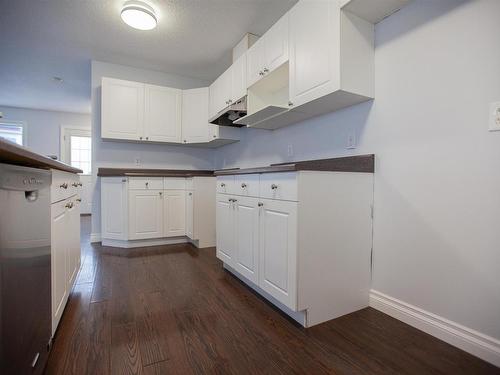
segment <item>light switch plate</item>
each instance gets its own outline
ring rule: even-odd
[[[294,155],[293,146],[292,144],[288,144],[287,149],[287,156],[292,157]]]
[[[500,131],[500,102],[495,102],[490,104],[489,125],[489,131]]]

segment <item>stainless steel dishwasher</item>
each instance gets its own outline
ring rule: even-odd
[[[51,175],[50,171],[4,164],[0,164],[0,374],[41,374],[47,361],[51,332],[51,240],[50,191]]]

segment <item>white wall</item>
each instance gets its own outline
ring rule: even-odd
[[[160,85],[183,89],[207,86],[208,82],[176,75],[124,66],[102,62],[92,61],[91,73],[92,85],[91,100],[92,118],[93,154],[93,173],[95,177],[99,167],[128,167],[151,168],[196,169],[213,169],[214,152],[209,149],[181,146],[104,141],[100,137],[101,128],[100,121],[101,116],[100,105],[100,89],[102,76]],[[100,184],[98,179],[94,178],[95,185],[94,190],[92,218],[92,233],[100,233]],[[141,163],[139,166],[135,165],[135,158],[140,158]]]
[[[12,121],[21,121],[26,124],[27,142],[25,146],[38,153],[45,155],[57,155],[60,160],[60,125],[75,125],[81,127],[85,126],[90,128],[90,114],[84,114],[65,112],[39,110],[23,108],[0,106],[0,112],[3,112],[3,120]]]
[[[241,142],[216,150],[217,167],[265,165],[290,159],[309,159],[351,154],[376,153],[374,240],[374,289],[496,338],[500,339],[500,134],[487,132],[489,102],[500,100],[500,51],[498,38],[500,34],[500,1],[416,0],[405,8],[376,26],[376,99],[371,103],[367,103],[272,132],[246,129]],[[359,142],[357,150],[345,150],[348,131],[355,129]],[[287,158],[287,144],[293,144],[295,155]]]

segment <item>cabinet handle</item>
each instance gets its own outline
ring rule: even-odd
[[[232,103],[232,99],[229,99],[228,102],[228,104],[231,104]]]
[[[77,187],[80,185],[78,183],[74,182],[72,184],[73,187]]]
[[[188,195],[191,196],[193,195],[192,192],[189,192]]]
[[[148,187],[149,183],[150,182],[145,182],[146,189]]]
[[[142,138],[144,137],[140,136],[140,140],[144,139]]]
[[[264,204],[261,202],[259,202],[258,205],[258,207],[262,207]]]
[[[80,182],[78,182],[78,186],[82,187],[84,185]]]
[[[146,137],[146,140],[149,140],[149,137]]]
[[[71,202],[70,202],[66,204],[65,207],[71,209],[73,207],[73,203]]]
[[[275,190],[279,187],[275,184],[272,184],[271,187],[272,190]]]
[[[123,184],[124,183],[128,181],[126,179],[122,179]]]
[[[247,187],[247,184],[246,183],[242,183],[241,185],[241,189],[242,187],[243,189]]]
[[[289,107],[293,106],[293,102],[289,101],[288,104],[288,106],[291,106]]]
[[[162,197],[162,192],[159,192],[159,196]]]
[[[221,187],[225,187],[227,185],[225,183],[221,183],[220,185]]]
[[[81,202],[83,200],[81,198],[77,198],[76,200],[77,202]]]
[[[264,68],[263,71],[264,73],[268,73],[269,71],[269,69],[268,68]]]
[[[60,188],[67,189],[68,188],[68,184],[66,183],[62,183],[60,186]]]
[[[264,72],[263,71],[259,71],[259,75],[262,76],[264,75]]]
[[[216,135],[213,135],[213,138],[216,138]]]
[[[187,143],[187,140],[184,140],[184,143]]]

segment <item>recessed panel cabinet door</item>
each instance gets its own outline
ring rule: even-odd
[[[209,115],[208,111],[209,103],[208,104],[209,96],[208,87],[193,89],[183,90],[182,105],[182,139],[183,143],[201,143],[209,141],[209,124],[208,119]]]
[[[235,261],[234,263],[235,269],[247,278],[257,284],[258,282],[258,265],[259,233],[259,212],[258,199],[254,198],[236,197],[234,222],[235,224]]]
[[[68,222],[67,224],[66,235],[68,239],[67,249],[68,279],[68,292],[72,288],[78,272],[80,264],[80,202],[76,199],[82,199],[78,196],[76,196],[69,199],[69,207],[67,213]]]
[[[163,190],[129,190],[129,240],[158,238],[163,237],[163,202],[162,200]]]
[[[144,118],[144,98],[145,84],[109,78],[103,78],[101,90],[101,137],[112,139],[139,140],[143,136]]]
[[[196,239],[194,235],[194,192],[192,191],[187,191],[186,200],[186,235],[191,239]]]
[[[234,217],[234,205],[231,200],[234,199],[230,196],[224,195],[217,195],[216,208],[216,226],[217,230],[216,249],[216,254],[219,259],[230,266],[234,267],[234,236],[235,232]]]
[[[247,94],[247,58],[245,53],[232,64],[231,69],[231,84],[232,82],[231,91],[231,98],[233,102],[235,102],[243,97]]]
[[[264,65],[264,73],[272,72],[275,69],[280,66],[288,60],[289,20],[288,12],[269,29],[264,36],[264,46],[265,50],[264,57],[265,58]]]
[[[340,69],[339,65],[340,47],[340,11],[337,0],[310,1],[306,0],[297,3],[289,12],[289,39],[290,101],[296,106],[306,103],[340,89]]]
[[[62,315],[68,295],[67,258],[67,241],[69,237],[66,233],[67,221],[67,210],[65,206],[68,200],[65,200],[51,205],[51,258],[52,304],[52,332],[54,333],[57,326]]]
[[[265,48],[264,41],[261,37],[253,46],[251,46],[248,50],[246,54],[247,64],[247,87],[251,86],[259,80],[264,74],[263,70],[265,62]]]
[[[128,183],[126,178],[122,177],[106,177],[101,179],[101,223],[102,239],[128,240]]]
[[[170,142],[177,143],[181,141],[181,124],[182,102],[182,90],[154,85],[145,85],[145,140],[161,142]]]
[[[164,211],[164,236],[169,237],[182,236],[186,235],[186,192],[183,190],[165,190],[163,194]]]
[[[259,286],[283,304],[294,310],[296,309],[297,272],[296,268],[297,248],[297,203],[265,199],[261,201],[263,205],[260,212],[260,231],[259,236],[260,240],[259,261],[260,265],[259,272]]]

